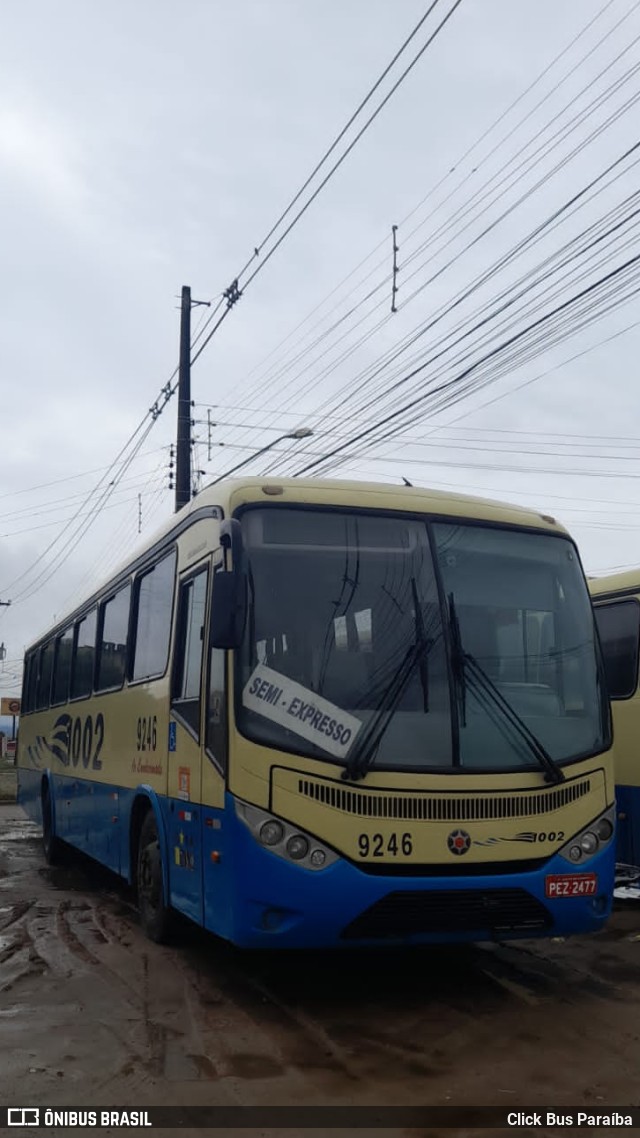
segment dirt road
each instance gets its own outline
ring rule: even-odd
[[[5,1104],[94,1105],[370,1104],[579,1105],[596,1108],[637,1103],[640,1050],[640,908],[620,910],[604,934],[562,942],[521,942],[515,947],[473,946],[462,949],[311,954],[294,956],[244,955],[186,925],[175,947],[157,947],[143,938],[125,892],[115,879],[83,860],[51,870],[42,861],[37,830],[16,806],[0,806],[0,1038],[3,1044],[0,1098]]]

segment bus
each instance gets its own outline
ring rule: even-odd
[[[640,866],[640,774],[638,756],[638,741],[640,737],[640,693],[638,689],[638,669],[640,630],[640,568],[588,580],[603,652],[608,690],[612,706],[615,741],[616,794],[618,813],[617,836],[617,861],[625,866]]]
[[[18,752],[19,802],[42,827],[45,856],[52,861],[66,843],[123,876],[136,892],[142,928],[155,941],[168,937],[175,912],[244,948],[348,947],[557,936],[599,930],[609,915],[614,881],[614,798],[610,714],[590,597],[576,546],[554,518],[488,501],[418,488],[325,480],[246,478],[213,484],[172,517],[155,539],[27,650]]]

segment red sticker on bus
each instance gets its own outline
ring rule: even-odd
[[[545,894],[549,898],[588,896],[595,895],[597,891],[597,875],[593,873],[582,874],[550,875],[545,877]]]

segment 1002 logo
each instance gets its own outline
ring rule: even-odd
[[[105,728],[103,714],[99,713],[94,717],[90,715],[73,717],[65,713],[58,717],[54,726],[51,750],[63,765],[77,767],[80,762],[85,769],[102,770],[101,752],[104,740]]]

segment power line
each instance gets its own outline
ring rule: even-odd
[[[342,444],[327,454],[326,458],[331,458],[370,435],[374,430],[393,422],[408,409],[419,406],[436,395],[448,390],[459,384],[483,364],[491,360],[519,341],[532,331],[541,327],[554,317],[563,312],[610,281],[615,279],[635,266],[640,260],[639,253],[579,292],[504,341],[454,377],[423,395],[414,399],[407,405],[383,417],[375,427],[370,427],[354,436],[350,442]],[[315,460],[297,472],[302,475],[320,464]],[[423,371],[427,365],[422,364],[406,377],[407,380]]]
[[[404,81],[428,48],[435,40],[463,0],[454,0],[453,6],[424,44],[361,129],[291,221],[245,282],[240,292],[239,281],[255,258],[255,253],[225,291],[227,307],[192,357],[192,364],[198,359],[240,296],[264,268],[270,259],[337,171],[393,95]],[[315,170],[282,213],[279,220],[270,230],[269,237],[271,237],[299,199],[303,191],[309,184],[315,174],[324,164],[341,138],[382,81],[382,76],[367,96],[348,124],[323,157]],[[393,63],[397,60],[439,0],[434,0],[427,12],[395,57]],[[268,241],[266,237],[256,249],[260,251]],[[383,74],[388,73],[391,63]]]
[[[415,37],[440,0],[433,1],[374,84],[369,90],[352,115],[321,158],[303,184],[272,226],[236,278],[239,281],[266,244],[278,229],[323,166],[339,144],[362,111],[378,89],[393,67]],[[427,43],[420,54],[426,50]]]
[[[609,0],[596,14],[551,61],[529,86],[491,123],[456,162],[451,169],[438,180],[416,206],[400,221],[401,228],[413,217],[441,186],[446,183],[466,160],[515,108],[542,80],[561,58],[566,55],[611,6],[614,0]],[[248,377],[264,366],[273,355],[331,299],[335,294],[386,242],[386,238],[375,246],[327,296],[311,310],[269,354],[264,361],[248,373]],[[637,0],[623,16],[569,72],[565,74],[548,95],[534,107],[534,111],[569,78],[572,73],[626,20],[637,6]],[[432,219],[434,214],[443,204],[448,203],[461,187],[468,183],[466,177],[443,199],[429,211],[428,220]],[[507,135],[503,137],[490,154],[500,148],[533,112],[529,112]],[[382,266],[388,265],[386,256],[359,283],[356,288],[363,284]],[[386,279],[367,294],[367,298],[379,288],[386,286]],[[409,239],[425,223],[426,219],[409,233]],[[474,172],[488,160],[486,155],[474,168]],[[328,315],[338,310],[344,302],[339,302]],[[309,334],[323,322],[319,321],[314,325]],[[354,312],[363,301],[349,311]],[[305,337],[296,343],[302,343]]]
[[[377,364],[376,371],[382,372],[382,367],[388,368],[390,362],[395,356],[399,356],[411,342],[415,342],[415,340],[438,321],[441,317],[443,310],[442,308],[434,317],[419,329],[417,333],[413,333],[410,339],[400,348],[393,349],[393,353],[388,353],[381,363]],[[580,235],[580,239],[584,239],[589,233],[596,235],[592,242],[593,248],[606,234],[597,235],[598,228],[602,226],[606,219],[601,219]],[[561,255],[568,250],[570,254],[567,263],[576,258],[575,257],[574,247],[577,239],[575,239],[560,249],[559,253],[554,254],[555,259],[558,260],[558,268],[562,263]],[[347,401],[353,401],[354,397],[358,393],[358,389],[355,385],[355,380],[351,382]],[[514,285],[511,285],[509,290],[505,290],[494,299],[493,304],[510,295],[508,293],[513,291]],[[387,396],[397,388],[398,384],[393,387],[389,387],[388,378],[385,387],[385,394]],[[439,341],[440,345],[446,343],[446,340],[451,338],[455,331],[455,329],[451,332],[447,333],[445,337]],[[379,394],[370,396],[369,406],[379,402]],[[537,271],[549,264],[554,258],[552,257],[541,263]],[[343,397],[341,402],[342,418],[344,419],[345,398]],[[530,270],[525,276],[521,278],[521,282],[526,281],[527,277],[532,277],[532,273]],[[488,318],[484,316],[476,327],[481,327],[483,323],[486,323]],[[458,325],[458,330],[462,333],[465,327],[465,321]],[[496,312],[500,312],[499,308],[493,310],[493,314],[489,316],[491,319],[495,318]],[[448,307],[450,308],[455,306],[459,298],[455,298],[453,302]],[[611,216],[615,217],[616,210],[622,208],[619,206],[613,211]],[[406,377],[400,380],[401,385],[406,382]],[[463,335],[467,337],[470,333],[467,330]],[[438,357],[432,356],[430,363]],[[585,245],[585,249],[589,249],[590,245]],[[631,195],[632,200],[636,195]],[[540,276],[539,280],[545,279]],[[439,342],[436,342],[435,348]],[[535,276],[533,278],[535,284]],[[513,303],[513,299],[509,303]],[[622,203],[623,207],[626,204]],[[613,230],[608,231],[613,233]],[[548,277],[548,270],[546,274]]]
[[[491,269],[481,274],[470,288],[465,289],[451,302],[441,308],[432,319],[404,340],[404,344],[388,351],[382,359],[361,373],[365,376],[369,373],[369,381],[375,377],[376,372],[387,371],[390,360],[400,355],[410,344],[455,307],[476,288],[487,282],[490,277],[516,256],[520,254],[527,245],[531,245],[540,239],[541,234],[546,231],[550,232],[559,222],[563,216],[567,216],[581,207],[580,199],[585,200],[584,196],[588,193],[592,195],[601,192],[602,186],[595,189],[596,184],[600,183],[613,172],[618,164],[628,160],[629,156],[635,153],[638,143],[624,152],[621,157],[611,164],[599,175],[561,207],[555,210],[545,222],[535,228],[526,239],[519,242],[509,253],[498,260]],[[313,377],[307,387],[312,383],[316,385],[320,379],[334,369],[339,359]],[[353,401],[357,393],[356,380],[349,383],[349,392],[347,399]],[[618,170],[606,185],[610,185],[622,175]],[[344,417],[344,393],[338,396],[342,412]],[[359,342],[360,346],[371,333],[367,333]],[[298,384],[297,389],[298,400],[302,393]],[[282,412],[284,407],[280,406],[278,413]],[[287,386],[292,386],[292,379]],[[344,360],[345,354],[340,358]]]

